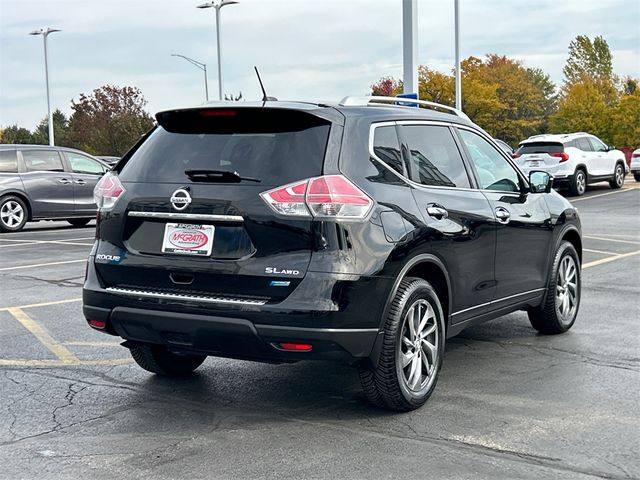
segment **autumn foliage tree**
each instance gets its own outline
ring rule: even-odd
[[[107,85],[94,90],[90,95],[82,94],[77,102],[73,100],[71,106],[73,113],[69,121],[69,136],[74,146],[90,153],[102,155],[122,155],[147,131],[153,126],[153,119],[144,109],[146,102],[140,90],[134,87],[120,87]]]

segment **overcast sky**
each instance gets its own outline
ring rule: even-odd
[[[0,0],[0,127],[16,124],[32,129],[46,114],[46,102],[42,37],[28,36],[28,32],[45,26],[63,30],[49,36],[49,57],[52,106],[70,114],[70,101],[105,84],[140,87],[152,113],[169,107],[199,104],[205,99],[202,73],[182,59],[169,56],[175,52],[208,64],[210,97],[216,99],[217,87],[214,9],[202,10],[194,8],[203,0]],[[261,95],[252,67],[258,65],[269,95],[284,99],[338,100],[344,96],[367,94],[370,85],[384,75],[402,76],[401,0],[242,0],[236,5],[227,6],[221,11],[224,83],[225,91],[257,100]],[[569,42],[578,34],[603,35],[611,47],[616,74],[640,77],[640,0],[461,0],[461,56],[497,53],[523,60],[527,66],[540,67],[550,74],[553,80],[560,83]],[[419,30],[419,63],[448,72],[453,67],[453,0],[418,0]]]

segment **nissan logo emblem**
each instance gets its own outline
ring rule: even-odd
[[[174,192],[170,198],[170,201],[174,209],[181,211],[187,208],[191,204],[192,199],[190,195],[187,190],[183,189],[179,189]]]

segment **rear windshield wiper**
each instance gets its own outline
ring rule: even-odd
[[[185,173],[192,182],[209,182],[216,183],[214,182],[229,183],[239,183],[243,181],[247,181],[260,183],[262,180],[255,178],[241,176],[237,171],[217,170],[185,170]]]

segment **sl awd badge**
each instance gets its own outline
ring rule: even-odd
[[[284,275],[292,275],[296,276],[300,275],[300,271],[299,270],[289,269],[279,269],[276,267],[266,267],[265,269],[265,273],[269,274]]]

